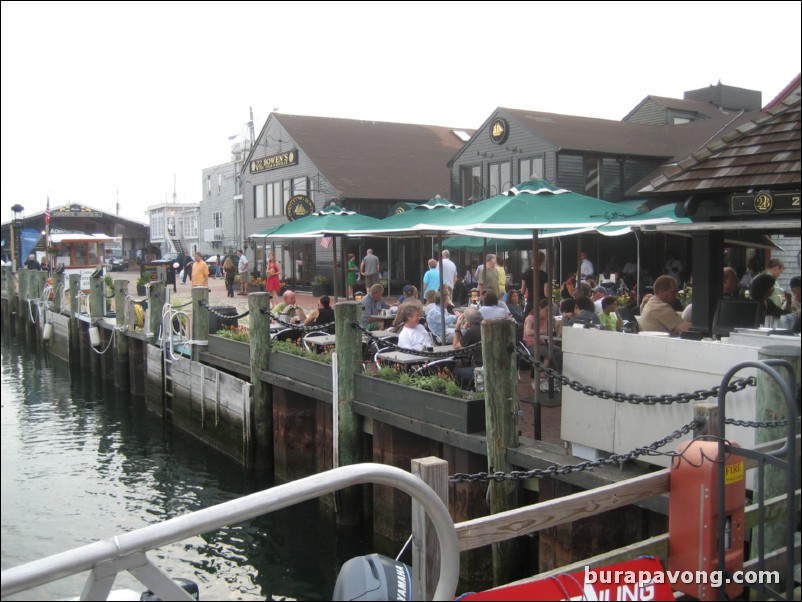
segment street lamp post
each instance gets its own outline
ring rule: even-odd
[[[23,264],[23,260],[21,256],[21,229],[24,219],[24,207],[19,204],[15,204],[11,209],[14,217],[12,221],[13,233],[12,239],[14,242],[15,248],[13,254],[13,263],[17,269],[21,268]]]

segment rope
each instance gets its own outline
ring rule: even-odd
[[[108,343],[106,347],[103,351],[98,351],[95,347],[90,345],[92,351],[100,355],[104,354],[110,349],[111,345],[115,338],[116,332],[116,328],[111,330],[111,335]]]

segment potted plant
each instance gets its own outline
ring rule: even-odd
[[[265,284],[265,280],[260,277],[251,276],[249,279],[248,288],[248,292],[260,292],[264,291]]]
[[[147,293],[146,287],[151,281],[150,276],[142,276],[136,281],[137,295],[141,296],[145,296]]]
[[[318,274],[313,278],[312,285],[312,296],[318,297],[329,294],[328,279],[326,276]]]

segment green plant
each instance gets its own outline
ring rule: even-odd
[[[271,344],[271,352],[283,352],[326,364],[331,364],[331,355],[328,353],[318,353],[311,351],[305,349],[294,342],[290,341],[273,341]]]
[[[393,367],[385,366],[378,369],[373,376],[377,378],[402,385],[442,394],[456,398],[464,399],[472,395],[472,398],[477,398],[476,394],[461,389],[454,381],[452,376],[447,370],[434,375],[414,375],[407,372],[401,371]]]
[[[225,327],[217,332],[216,335],[224,338],[236,341],[248,343],[250,342],[250,333],[248,328],[243,326],[237,327]]]
[[[136,284],[137,287],[141,286],[145,286],[151,283],[151,278],[148,276],[141,276],[141,277],[137,279]]]
[[[265,282],[264,278],[251,276],[249,280],[249,284],[253,286],[263,287],[265,283]]]
[[[319,274],[315,275],[312,281],[312,284],[317,285],[327,285],[329,281],[327,276]]]

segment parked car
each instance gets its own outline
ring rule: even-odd
[[[107,249],[106,258],[106,267],[108,271],[127,271],[129,266],[128,260],[123,257],[121,249],[114,249],[109,252]]]

